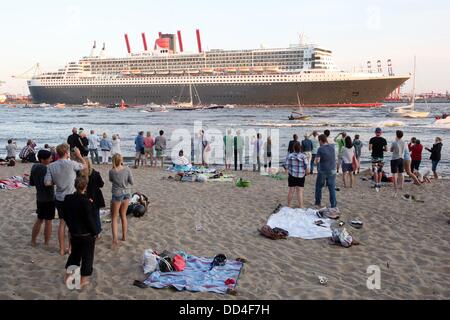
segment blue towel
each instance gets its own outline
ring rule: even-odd
[[[143,283],[150,287],[159,289],[163,288],[172,287],[180,291],[185,290],[195,292],[212,292],[222,294],[226,294],[229,287],[224,283],[228,279],[235,279],[235,284],[230,287],[235,290],[240,273],[243,267],[243,263],[238,261],[227,261],[226,266],[216,266],[210,271],[213,258],[202,258],[189,255],[186,261],[186,267],[184,271],[180,272],[172,272],[164,273],[157,271],[153,272]]]

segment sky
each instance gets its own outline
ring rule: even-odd
[[[0,29],[0,80],[6,81],[0,92],[19,93],[28,93],[25,79],[13,79],[11,75],[22,75],[39,62],[42,71],[52,71],[89,54],[95,39],[99,47],[105,41],[108,56],[121,57],[126,55],[124,32],[129,34],[133,52],[143,51],[141,33],[146,32],[148,43],[153,43],[159,32],[174,33],[178,30],[182,31],[185,51],[197,51],[195,29],[201,29],[202,40],[204,49],[247,49],[263,47],[286,47],[290,44],[299,43],[299,34],[305,34],[308,41],[333,51],[336,64],[343,70],[349,71],[365,66],[369,59],[374,66],[380,58],[385,69],[387,59],[392,59],[395,74],[408,74],[413,72],[414,54],[417,58],[417,91],[425,92],[450,90],[450,0],[389,0],[367,1],[347,0],[343,1],[319,0],[260,0],[256,1],[238,0],[215,1],[197,0],[184,1],[140,0],[53,0],[2,0],[2,21]],[[412,80],[403,89],[410,90]]]

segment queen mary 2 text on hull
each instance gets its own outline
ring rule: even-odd
[[[181,34],[161,34],[149,51],[144,32],[142,35],[145,51],[137,54],[132,54],[128,35],[124,35],[129,55],[123,58],[111,58],[106,56],[105,47],[97,53],[95,44],[90,55],[76,62],[72,62],[57,71],[38,74],[28,81],[29,89],[35,103],[55,103],[82,104],[88,100],[110,105],[124,99],[129,104],[169,104],[175,101],[189,101],[189,88],[195,87],[196,96],[204,104],[218,104],[283,106],[298,105],[299,96],[303,106],[331,107],[348,106],[378,106],[393,91],[410,78],[410,76],[383,75],[380,68],[375,72],[347,72],[339,70],[333,62],[332,52],[315,45],[301,44],[279,49],[233,50],[217,50],[203,51],[199,32],[197,29],[198,53],[184,53]]]

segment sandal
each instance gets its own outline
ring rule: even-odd
[[[147,287],[144,283],[138,280],[135,280],[133,284],[133,285],[138,287],[142,289],[146,289]]]

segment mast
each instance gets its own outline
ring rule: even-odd
[[[414,109],[415,103],[415,99],[416,83],[416,56],[414,56],[414,69],[413,86],[412,97],[412,101],[411,106],[412,104],[412,109]]]
[[[190,105],[193,106],[193,102],[192,87],[192,83],[190,83]]]

